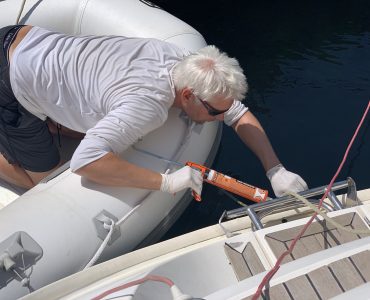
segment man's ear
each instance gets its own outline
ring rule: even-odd
[[[193,96],[193,93],[191,89],[186,87],[181,91],[181,96],[182,94],[183,101],[187,102],[191,100]]]

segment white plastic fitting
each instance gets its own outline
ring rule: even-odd
[[[180,289],[175,285],[174,284],[171,288],[171,292],[173,299],[174,300],[189,300],[193,299],[193,297],[182,293]]]

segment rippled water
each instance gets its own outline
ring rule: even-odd
[[[299,173],[312,188],[329,183],[339,165],[345,150],[370,99],[370,1],[364,1],[297,1],[227,1],[217,0],[200,5],[198,0],[179,1],[159,0],[155,3],[190,24],[202,33],[209,44],[214,44],[224,51],[238,59],[248,78],[250,90],[245,102],[262,123],[280,159],[287,169]],[[262,167],[257,159],[239,140],[230,128],[224,127],[222,143],[213,166],[217,170],[259,187],[271,189]],[[216,223],[223,210],[238,207],[235,203],[225,197],[213,187],[205,186],[201,203],[193,202],[165,238],[180,234]],[[370,188],[370,117],[369,115],[352,149],[338,180],[351,176],[356,182],[359,189]]]

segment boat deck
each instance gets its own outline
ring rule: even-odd
[[[333,297],[370,281],[370,254],[368,250],[363,252],[344,258],[323,266],[308,273],[274,286],[269,289],[265,295],[265,299],[326,299]],[[287,263],[314,253],[363,238],[365,235],[350,233],[341,229],[336,228],[325,221],[318,220],[307,229],[304,235],[297,243],[291,255],[286,256],[283,263]],[[227,243],[225,246],[225,250],[236,275],[239,281],[253,276],[266,270],[251,243],[248,243],[241,254]],[[287,250],[291,242],[302,228],[302,225],[266,234],[265,239],[276,258],[282,253]],[[363,230],[368,228],[359,215],[355,212],[350,212],[332,219],[347,228]]]

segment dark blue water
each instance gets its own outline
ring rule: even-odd
[[[370,99],[370,1],[252,1],[240,0],[228,1],[220,0],[208,1],[190,0],[182,1],[156,0],[156,4],[190,24],[202,33],[209,44],[214,44],[231,56],[236,57],[245,71],[250,88],[245,102],[263,125],[280,159],[287,169],[300,174],[312,188],[329,183],[340,163],[347,146]],[[224,126],[223,139],[212,168],[259,187],[271,189],[262,167],[257,159],[238,139],[231,128]],[[215,187],[204,185],[202,203],[193,202],[167,235],[165,239],[209,225],[216,223],[224,210],[239,207],[234,202],[223,196]],[[355,181],[359,189],[370,188],[370,118],[369,114],[351,151],[338,180],[351,176]]]

